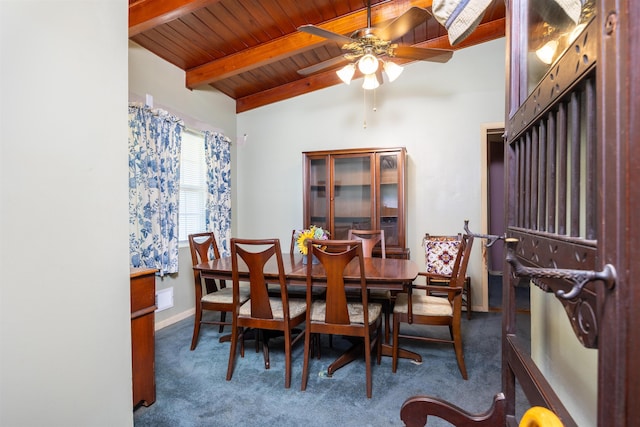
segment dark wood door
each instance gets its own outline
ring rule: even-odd
[[[535,35],[536,15],[534,2],[509,2],[510,27],[509,31],[509,110],[505,151],[507,188],[507,236],[518,240],[511,243],[510,262],[505,275],[503,304],[509,307],[504,319],[503,350],[503,387],[508,399],[507,418],[514,417],[515,379],[522,385],[530,402],[551,408],[561,417],[565,425],[575,425],[573,420],[544,377],[523,353],[516,336],[513,281],[511,273],[529,278],[544,291],[555,294],[559,303],[563,305],[576,336],[585,347],[598,349],[598,426],[640,425],[640,408],[634,403],[640,390],[640,352],[639,315],[634,303],[640,301],[640,287],[634,286],[638,252],[636,244],[640,236],[636,220],[639,192],[637,182],[640,133],[638,104],[633,95],[640,84],[638,30],[630,27],[640,16],[640,3],[628,1],[591,1],[584,2],[581,20],[582,28],[567,39],[565,48],[542,75],[539,82],[532,81],[529,50],[521,34]]]
[[[507,1],[507,118],[505,152],[505,179],[507,183],[506,236],[490,236],[490,241],[505,240],[507,247],[503,288],[502,395],[497,395],[491,410],[474,418],[445,402],[424,395],[407,399],[401,411],[401,419],[423,426],[426,414],[435,414],[456,424],[517,426],[516,405],[516,381],[520,384],[530,405],[548,407],[560,418],[564,426],[576,426],[575,421],[531,357],[517,332],[514,284],[522,277],[528,278],[563,306],[580,344],[598,351],[597,426],[640,426],[640,332],[640,289],[638,285],[640,224],[637,218],[640,206],[640,103],[637,98],[640,85],[640,2],[628,0],[582,0],[579,20],[570,26],[570,31],[557,31],[557,23],[544,20],[538,8],[555,2]],[[533,52],[553,40],[559,48],[547,65],[530,63],[537,60]],[[582,366],[576,362],[573,372],[580,373]]]

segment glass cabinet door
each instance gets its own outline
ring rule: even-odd
[[[561,55],[576,39],[595,14],[595,0],[583,0],[581,9],[576,11],[575,22],[559,10],[557,3],[547,0],[529,0],[527,11],[527,39],[528,43],[527,51],[533,53],[527,56],[527,91],[529,95]]]
[[[399,242],[399,231],[403,225],[401,221],[403,214],[402,210],[400,193],[403,188],[401,175],[399,165],[402,160],[400,156],[400,152],[378,153],[376,162],[379,168],[379,188],[378,192],[379,196],[377,209],[380,223],[379,228],[385,231],[386,247],[404,245],[404,242]]]
[[[511,57],[519,59],[510,62],[510,105],[509,112],[511,117],[534,91],[547,74],[552,73],[558,74],[557,62],[566,50],[570,48],[588,24],[595,16],[595,0],[583,0],[575,7],[568,7],[567,14],[560,9],[557,1],[547,0],[528,0],[509,3],[510,15],[518,18],[512,20],[510,32],[516,36],[511,36]]]
[[[332,156],[333,184],[332,202],[333,212],[332,239],[347,239],[349,229],[372,229],[374,225],[374,215],[372,199],[373,167],[371,154],[352,156]]]
[[[308,212],[306,217],[310,219],[310,224],[305,224],[305,227],[312,225],[328,229],[328,219],[329,215],[328,210],[328,204],[329,196],[328,192],[327,159],[326,155],[309,159],[308,168],[309,178],[308,191]]]

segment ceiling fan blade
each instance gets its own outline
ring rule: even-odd
[[[339,65],[339,64],[349,62],[343,56],[339,56],[319,63],[299,70],[297,72],[302,75],[308,75],[324,69]]]
[[[376,76],[380,85],[382,85],[384,82],[382,71],[382,67],[378,67],[378,68],[376,71]]]
[[[425,22],[431,15],[427,10],[417,7],[412,7],[405,12],[386,26],[385,28],[375,29],[375,33],[380,39],[392,41],[401,37],[407,33],[408,31]]]
[[[328,39],[336,42],[342,45],[344,44],[353,42],[353,40],[349,37],[309,24],[307,25],[303,25],[297,28],[299,31],[303,32]]]
[[[417,60],[423,60],[444,63],[450,60],[453,54],[453,50],[429,48],[423,48],[408,46],[399,46],[394,49],[393,55],[396,57]]]

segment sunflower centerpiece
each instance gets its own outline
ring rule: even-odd
[[[303,263],[306,263],[307,253],[308,255],[308,249],[306,243],[307,239],[325,240],[329,240],[329,233],[323,228],[313,225],[307,229],[297,230],[294,234],[294,238],[296,242],[298,250],[303,256]],[[316,264],[315,260],[312,261]]]

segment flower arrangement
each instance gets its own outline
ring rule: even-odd
[[[308,250],[306,243],[306,239],[316,239],[329,240],[329,233],[325,230],[323,228],[312,225],[309,229],[297,230],[294,234],[294,238],[296,241],[299,250],[301,254],[306,255]]]

